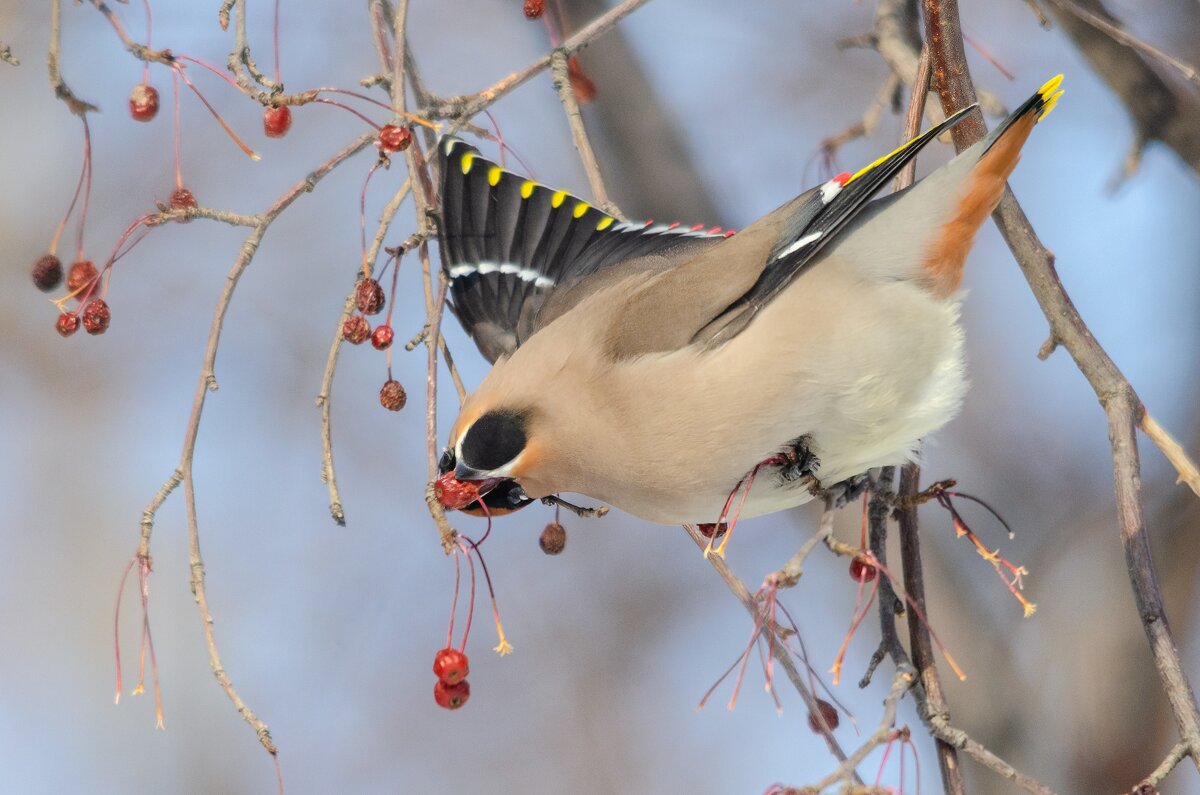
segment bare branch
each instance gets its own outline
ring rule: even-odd
[[[1200,85],[1200,75],[1195,67],[1169,54],[1124,30],[1106,10],[1103,15],[1086,8],[1082,3],[1071,0],[1048,0],[1055,8],[1068,13],[1085,22],[1120,43],[1150,57],[1175,69],[1188,81]],[[1101,11],[1105,10],[1098,0],[1083,0]]]
[[[1200,174],[1200,100],[1195,91],[1188,91],[1165,80],[1141,53],[1150,45],[1136,46],[1130,41],[1133,37],[1119,27],[1119,21],[1109,13],[1100,0],[1053,0],[1052,7],[1062,27],[1097,73],[1120,99],[1129,113],[1135,126],[1135,140],[1115,185],[1136,171],[1142,151],[1149,142],[1158,141],[1171,148],[1193,170]],[[1184,69],[1196,80],[1194,67],[1184,64]]]

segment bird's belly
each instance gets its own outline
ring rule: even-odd
[[[828,271],[814,274],[829,301],[823,315],[786,292],[746,329],[708,359],[677,352],[657,359],[648,357],[630,366],[628,391],[643,394],[624,410],[613,438],[635,438],[646,446],[605,458],[621,461],[621,466],[593,474],[591,495],[653,522],[716,522],[734,489],[757,465],[804,436],[817,460],[813,474],[825,488],[875,467],[902,463],[911,459],[920,439],[955,417],[966,388],[956,302],[937,300],[914,284],[874,285],[868,292]],[[761,468],[739,515],[747,518],[804,504],[813,498],[807,479],[785,481],[778,467]],[[742,500],[739,494],[732,505],[735,512]]]

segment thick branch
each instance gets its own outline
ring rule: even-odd
[[[1143,516],[1136,429],[1144,410],[1134,390],[1092,334],[1075,309],[1055,271],[1053,255],[1043,246],[1010,190],[1006,192],[993,217],[1024,274],[1050,326],[1053,339],[1064,346],[1094,390],[1107,415],[1113,459],[1118,516],[1130,580],[1138,610],[1162,683],[1183,739],[1194,749],[1200,747],[1200,713],[1167,620]],[[973,102],[976,97],[965,59],[956,0],[924,0],[936,85],[947,114]],[[954,129],[954,142],[959,151],[979,140],[985,133],[980,115],[976,113]],[[1192,756],[1200,771],[1199,753]]]

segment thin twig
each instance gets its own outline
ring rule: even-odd
[[[838,782],[849,783],[856,767],[860,764],[876,749],[892,740],[895,735],[895,724],[899,702],[910,689],[916,680],[916,674],[911,666],[899,666],[893,676],[890,690],[884,701],[884,710],[874,732],[829,775],[812,785],[803,789],[818,793]]]
[[[1134,793],[1146,791],[1157,792],[1158,785],[1163,781],[1182,760],[1190,755],[1194,755],[1187,742],[1181,740],[1170,750],[1160,765],[1136,786],[1132,789]]]
[[[1047,0],[1054,6],[1073,15],[1123,44],[1177,70],[1189,82],[1200,85],[1200,74],[1195,67],[1165,52],[1098,15],[1069,0]]]
[[[1185,483],[1191,488],[1193,492],[1200,496],[1200,469],[1178,442],[1163,428],[1159,424],[1149,412],[1145,411],[1138,426],[1160,450],[1172,465],[1178,474],[1177,483]]]
[[[487,88],[471,96],[459,98],[462,115],[469,118],[480,112],[536,75],[550,67],[552,54],[547,54],[523,69],[510,75]],[[592,41],[610,30],[622,19],[645,4],[649,0],[625,0],[566,39],[559,49],[567,57],[584,48]]]
[[[78,98],[67,85],[62,77],[60,68],[61,48],[61,0],[51,0],[50,13],[50,36],[47,61],[48,65],[49,80],[56,97],[64,102],[72,113],[81,117],[87,113],[100,110],[97,106]]]
[[[755,597],[719,555],[708,555],[707,560],[751,615],[753,620],[764,628],[764,633],[773,631],[774,623],[771,617],[764,612]],[[809,690],[784,643],[769,643],[772,654],[779,663],[810,712],[817,714],[819,710],[815,697]],[[831,752],[840,763],[847,761],[847,755],[830,732],[822,732]],[[684,524],[684,530],[702,551],[708,546],[710,539],[702,535],[697,527]],[[850,780],[861,787],[862,782],[852,770]]]
[[[261,743],[274,759],[278,773],[278,751],[265,724],[244,702],[234,687],[222,663],[213,631],[213,620],[206,593],[204,567],[200,549],[199,527],[195,503],[195,486],[192,472],[195,448],[207,393],[216,389],[215,364],[225,317],[239,279],[249,265],[271,223],[300,196],[311,191],[320,180],[345,160],[363,149],[373,140],[373,136],[362,136],[336,154],[283,194],[261,217],[261,222],[244,241],[240,253],[227,276],[225,287],[215,307],[203,361],[186,429],[178,467],[155,496],[143,514],[139,556],[148,562],[151,534],[157,509],[182,481],[184,487],[188,529],[190,581],[200,615],[209,660],[214,676],[241,716],[255,731]]]
[[[573,140],[586,174],[594,201],[599,208],[619,219],[624,219],[619,209],[610,199],[599,170],[599,165],[587,134],[577,99],[569,77],[567,55],[561,50],[555,50],[551,55],[551,66],[553,81],[568,120]]]

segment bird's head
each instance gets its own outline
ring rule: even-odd
[[[452,431],[448,445],[439,462],[438,498],[445,507],[480,515],[485,512],[480,502],[484,503],[490,515],[510,513],[533,502],[523,485],[522,480],[536,472],[537,446],[534,442],[535,412],[531,409],[493,409],[473,412],[467,409],[459,418]]]

